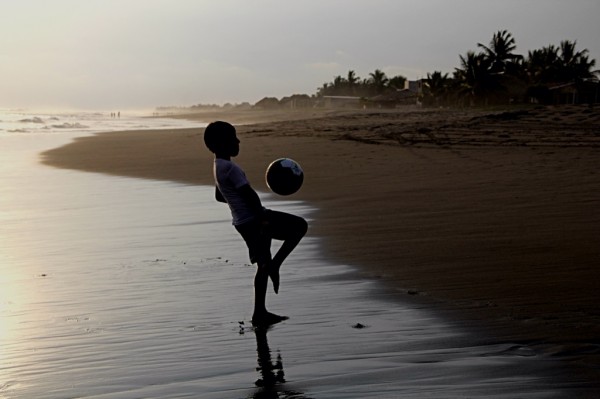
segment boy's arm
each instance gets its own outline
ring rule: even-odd
[[[215,186],[215,199],[219,202],[226,203],[226,201],[224,197],[221,192],[217,186]]]
[[[258,195],[252,187],[248,183],[238,189],[241,197],[249,204],[251,208],[256,210],[258,214],[261,213],[263,209],[262,204]],[[227,203],[227,202],[223,195],[217,186],[215,186],[215,197],[218,202]]]

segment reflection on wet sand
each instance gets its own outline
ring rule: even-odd
[[[283,366],[282,355],[278,349],[275,361],[273,360],[267,337],[268,328],[259,328],[253,328],[256,337],[257,351],[257,358],[259,377],[254,384],[259,388],[248,398],[255,399],[310,399],[300,392],[285,389],[285,376]]]

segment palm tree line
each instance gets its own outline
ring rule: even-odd
[[[427,74],[427,78],[422,81],[421,101],[424,105],[437,106],[476,106],[502,104],[514,102],[532,102],[547,103],[552,101],[552,88],[564,86],[573,86],[579,94],[579,101],[598,102],[598,78],[600,71],[594,70],[595,60],[589,58],[588,49],[578,50],[576,41],[563,40],[559,46],[549,45],[542,48],[530,51],[524,56],[516,53],[516,40],[508,30],[501,30],[493,34],[490,44],[477,43],[478,51],[469,50],[465,55],[459,55],[460,65],[456,67],[452,74],[435,71]],[[360,79],[352,69],[346,76],[336,76],[332,82],[323,84],[317,91],[317,96],[352,96],[369,97],[403,89],[407,79],[400,75],[389,78],[381,70],[377,69],[365,79]]]
[[[401,75],[388,78],[384,72],[379,69],[377,69],[369,74],[368,78],[362,79],[356,75],[355,71],[350,70],[346,77],[337,75],[332,82],[323,84],[317,91],[317,96],[348,96],[369,97],[385,93],[385,92],[403,89],[407,78]]]

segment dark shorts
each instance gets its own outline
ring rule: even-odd
[[[271,243],[273,239],[284,241],[291,240],[295,240],[300,241],[306,232],[307,228],[307,222],[301,217],[279,211],[265,210],[264,217],[260,220],[251,221],[235,227],[246,243],[249,251],[250,263],[261,263],[271,261]]]

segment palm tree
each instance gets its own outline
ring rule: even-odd
[[[347,87],[348,86],[347,81],[344,77],[343,77],[339,75],[335,77],[334,76],[334,80],[332,84],[333,95],[346,95]]]
[[[535,85],[547,83],[555,81],[558,71],[560,68],[560,63],[558,51],[558,47],[551,45],[528,52],[528,56],[525,62],[525,69],[527,77],[530,83]]]
[[[501,87],[496,74],[491,73],[491,60],[484,54],[470,51],[464,56],[459,56],[461,63],[461,67],[455,69],[454,78],[458,85],[459,94],[469,102],[469,105],[474,105],[479,103],[487,105],[491,94],[498,91]]]
[[[396,90],[399,90],[404,89],[407,78],[401,75],[398,75],[388,79],[387,86]]]
[[[595,59],[590,60],[588,54],[588,50],[586,49],[580,51],[576,51],[576,41],[570,42],[572,41],[565,40],[560,43],[559,57],[560,69],[557,77],[562,81],[579,81],[594,78],[595,72],[591,70],[595,65]]]
[[[594,78],[596,71],[591,71],[595,64],[595,59],[589,60],[588,49],[576,51],[576,42],[567,41],[561,41],[559,48],[552,45],[536,50],[530,51],[526,63],[528,74],[535,81],[539,83],[552,82],[563,82]]]
[[[476,53],[470,50],[464,57],[460,55],[461,67],[456,69],[454,76],[459,86],[459,91],[472,105],[478,103],[487,104],[491,101],[500,102],[508,101],[509,98],[518,93],[522,84],[519,80],[523,57],[514,53],[516,49],[516,42],[512,35],[506,30],[501,30],[494,34],[488,46],[478,43],[478,47],[482,48],[484,52]]]
[[[360,79],[356,74],[354,70],[349,70],[347,76],[347,81],[350,85],[354,85],[359,82]]]
[[[331,90],[331,88],[330,83],[323,83],[323,85],[319,88],[317,90],[317,96],[322,96],[329,95]]]
[[[478,42],[478,47],[483,48],[485,56],[488,58],[491,64],[490,69],[492,73],[497,73],[502,74],[508,72],[514,72],[517,64],[524,58],[520,55],[514,54],[516,47],[516,42],[511,33],[506,30],[502,30],[494,34],[490,42],[489,47]]]
[[[554,101],[551,92],[551,85],[571,83],[575,85],[577,94],[572,101],[577,101],[596,96],[595,92],[596,86],[589,87],[597,77],[598,71],[594,71],[595,59],[589,59],[587,48],[578,52],[576,48],[576,41],[561,41],[558,47],[551,45],[538,50],[530,51],[525,63],[529,86],[528,92],[529,97],[533,97],[542,102]]]
[[[348,94],[351,95],[355,95],[357,90],[357,85],[360,80],[360,79],[356,74],[354,70],[349,70],[347,76],[346,80],[348,87]]]
[[[378,69],[375,70],[375,71],[369,74],[370,78],[368,80],[369,85],[373,87],[375,91],[375,93],[379,94],[383,92],[388,82],[388,79],[385,73]]]
[[[424,86],[424,102],[428,105],[434,105],[438,106],[447,102],[447,97],[451,81],[448,77],[448,74],[443,74],[439,71],[434,71],[432,74],[428,73]]]
[[[551,45],[528,53],[528,57],[525,62],[525,66],[530,83],[538,85],[552,83],[560,83],[575,82],[589,79],[593,79],[596,75],[596,71],[591,70],[595,67],[595,60],[589,58],[587,49],[576,51],[576,43],[567,40],[561,42],[559,47]]]

